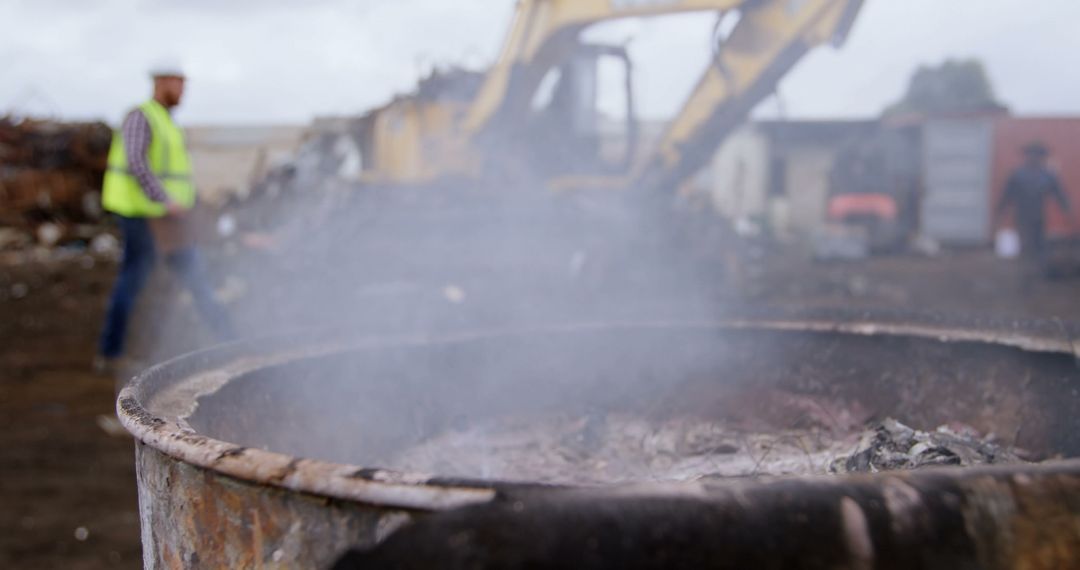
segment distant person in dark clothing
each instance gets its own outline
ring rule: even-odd
[[[1025,163],[1014,171],[1010,176],[996,210],[996,219],[999,224],[1008,210],[1013,210],[1016,229],[1020,237],[1023,257],[1030,260],[1042,260],[1045,253],[1045,207],[1046,199],[1055,199],[1063,212],[1069,212],[1070,205],[1057,176],[1048,166],[1049,149],[1041,143],[1036,142],[1024,147]]]

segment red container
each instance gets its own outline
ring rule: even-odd
[[[1047,205],[1048,234],[1052,237],[1068,237],[1080,235],[1080,118],[1064,118],[1042,117],[1038,118],[1003,118],[997,121],[995,128],[992,182],[993,207],[999,201],[1010,173],[1024,161],[1023,148],[1033,142],[1041,142],[1050,149],[1050,166],[1058,173],[1065,191],[1072,205],[1072,213],[1067,217],[1053,201]]]

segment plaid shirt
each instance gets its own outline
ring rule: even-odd
[[[122,125],[122,131],[129,170],[139,183],[147,197],[156,202],[163,203],[170,201],[160,181],[152,172],[149,166],[147,155],[152,136],[152,130],[146,117],[138,108],[128,114]]]

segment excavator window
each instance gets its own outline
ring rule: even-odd
[[[534,161],[547,175],[610,174],[626,171],[635,153],[634,144],[627,144],[628,134],[636,132],[630,64],[624,49],[614,46],[581,44],[573,56],[547,72],[534,94],[530,107],[529,130],[531,134],[530,149]]]

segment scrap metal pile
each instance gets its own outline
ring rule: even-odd
[[[0,120],[0,228],[10,246],[30,239],[49,246],[70,238],[88,238],[97,233],[84,226],[101,222],[100,192],[112,135],[111,129],[103,123],[64,123],[2,116]]]
[[[409,449],[392,459],[391,468],[459,477],[509,481],[536,481],[553,484],[600,484],[671,481],[766,475],[819,475],[848,472],[873,472],[947,465],[962,466],[1022,462],[1017,453],[995,443],[992,436],[982,436],[969,429],[942,427],[931,433],[915,430],[891,419],[868,428],[840,433],[818,428],[771,431],[749,431],[715,421],[686,418],[658,422],[631,415],[613,414],[577,418],[555,417],[504,419],[441,434]]]

